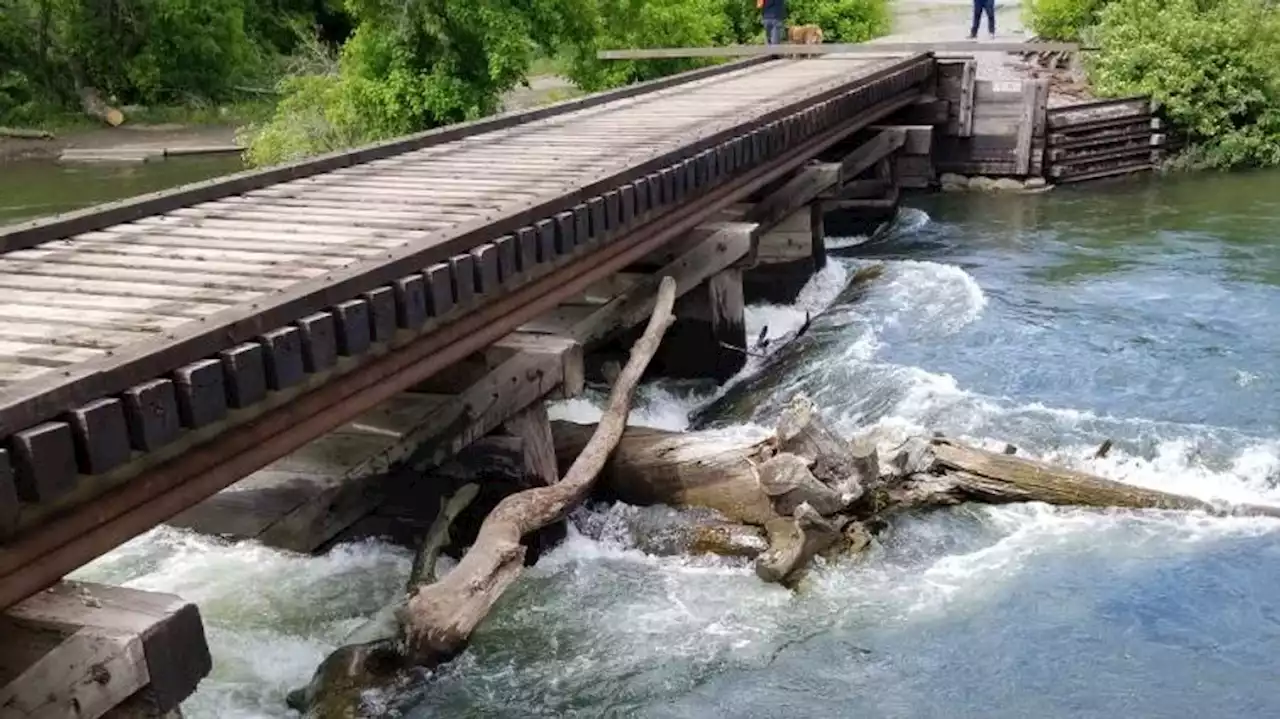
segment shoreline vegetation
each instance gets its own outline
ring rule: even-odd
[[[1024,0],[1023,10],[1028,28],[1045,40],[1079,41],[1099,49],[1085,56],[1085,72],[1094,93],[1100,98],[1149,94],[1173,129],[1185,139],[1185,149],[1168,161],[1170,169],[1214,168],[1219,169],[1274,167],[1280,165],[1280,64],[1280,5],[1274,0]]]
[[[272,0],[0,0],[0,127],[74,135],[104,125],[83,101],[86,93],[123,112],[127,127],[151,123],[235,125],[249,165],[274,164],[490,115],[510,104],[540,104],[677,72],[706,63],[698,60],[616,62],[596,60],[597,49],[672,45],[705,45],[763,41],[758,11],[750,0],[489,0],[441,3],[428,0]],[[834,41],[857,42],[888,32],[888,0],[791,0],[790,13],[797,22],[818,22]]]
[[[604,48],[716,45],[764,41],[757,10],[749,0],[482,0],[467,3],[367,0],[109,0],[0,0],[0,126],[73,137],[104,126],[83,98],[122,111],[128,127],[234,125],[250,166],[270,165],[493,114],[506,107],[527,107],[666,75],[709,63],[705,60],[599,61],[594,54]],[[1028,29],[1047,40],[1082,41],[1099,49],[1086,55],[1085,70],[1090,88],[1099,98],[1149,93],[1187,148],[1170,162],[1172,167],[1244,168],[1280,165],[1280,38],[1280,8],[1275,0],[1022,0]],[[791,22],[820,24],[829,42],[860,42],[889,32],[891,0],[790,0]]]

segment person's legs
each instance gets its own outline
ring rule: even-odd
[[[996,32],[995,27],[995,18],[994,14],[995,10],[995,0],[983,0],[986,9],[988,24],[988,30],[990,35],[994,37]]]
[[[976,39],[979,28],[983,10],[986,0],[973,0],[973,15],[971,29],[969,36],[970,39]]]
[[[778,19],[774,19],[770,21],[770,26],[767,31],[769,38],[769,44],[777,45],[782,43],[784,39],[785,27],[784,21]]]

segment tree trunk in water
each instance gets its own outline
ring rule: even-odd
[[[634,390],[671,323],[675,294],[675,280],[663,277],[650,321],[613,387],[607,409],[592,436],[561,480],[555,485],[527,490],[507,497],[487,517],[474,544],[456,567],[443,580],[418,587],[409,599],[400,617],[408,661],[417,666],[432,666],[452,658],[465,647],[471,635],[503,592],[519,576],[525,554],[520,537],[562,518],[589,494],[597,477],[623,434]]]
[[[872,451],[855,447],[833,435],[816,415],[809,418],[803,442],[788,423],[811,409],[803,402],[794,402],[781,423],[781,434],[763,442],[733,444],[708,433],[678,433],[646,428],[628,428],[604,474],[607,497],[638,504],[666,504],[679,507],[707,507],[726,514],[731,520],[766,527],[773,547],[761,557],[757,569],[763,578],[790,584],[801,555],[790,554],[796,545],[814,548],[832,537],[831,520],[843,524],[844,537],[857,547],[858,522],[876,523],[895,511],[953,505],[970,501],[989,503],[1037,502],[1069,506],[1197,511],[1215,515],[1280,516],[1280,507],[1253,505],[1219,506],[1196,498],[1131,485],[1039,461],[978,449],[948,438],[911,438],[880,462]],[[552,426],[561,462],[571,459],[591,427],[560,422]],[[849,476],[856,476],[862,491],[852,503],[845,502],[854,492],[839,493],[832,485],[853,488]],[[779,452],[782,447],[819,455],[815,458]],[[838,462],[842,451],[851,463]]]

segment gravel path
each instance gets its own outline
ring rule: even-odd
[[[972,0],[896,0],[892,3],[893,13],[893,34],[871,41],[872,43],[895,42],[958,41],[967,39],[972,17]],[[1020,80],[1026,76],[1025,70],[1018,66],[1014,57],[1002,52],[975,52],[974,56],[978,65],[977,78],[999,82]],[[1008,42],[1025,41],[1028,36],[1022,24],[1019,2],[996,0],[996,40]],[[985,25],[979,34],[980,42],[986,38]]]

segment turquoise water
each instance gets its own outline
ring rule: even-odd
[[[1274,717],[1280,711],[1280,558],[1280,522],[1263,519],[1216,519],[1172,513],[1076,510],[1031,506],[969,506],[902,519],[865,556],[820,567],[798,595],[758,582],[748,564],[718,559],[652,557],[635,549],[621,519],[633,509],[596,507],[581,512],[569,540],[530,569],[485,624],[468,653],[425,685],[412,699],[411,717]],[[1217,499],[1280,503],[1280,373],[1280,173],[1130,181],[1030,196],[933,196],[914,199],[890,233],[847,250],[809,284],[795,307],[751,307],[748,334],[767,324],[772,335],[799,325],[805,309],[821,311],[807,337],[754,364],[727,390],[648,387],[632,422],[680,429],[698,407],[718,396],[708,422],[729,434],[754,435],[795,391],[806,391],[850,432],[890,443],[907,434],[936,430],[1050,459],[1123,481]],[[281,701],[344,632],[394,594],[408,567],[404,553],[379,544],[352,545],[324,558],[304,558],[162,530],[85,569],[85,575],[181,593],[201,603],[219,666],[186,708],[189,717],[287,716]],[[887,271],[850,302],[843,285],[857,268],[882,261]],[[589,420],[600,411],[592,397],[558,405],[557,416]],[[1093,448],[1110,437],[1117,445],[1107,459],[1091,459]]]

